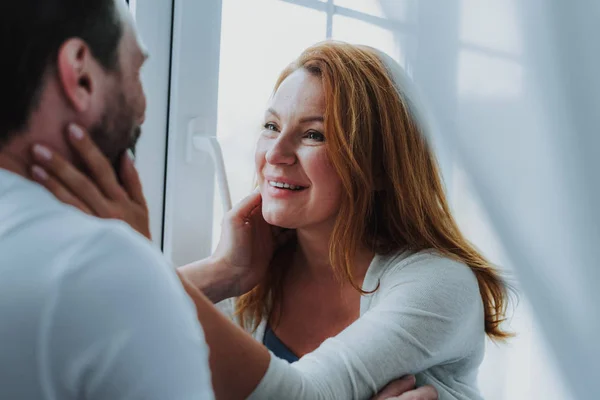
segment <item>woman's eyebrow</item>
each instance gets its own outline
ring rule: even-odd
[[[279,119],[280,117],[278,113],[272,108],[268,108],[265,113],[266,114],[271,114],[277,118]]]
[[[315,122],[324,122],[324,117],[322,116],[311,116],[309,117],[305,117],[301,119],[300,118],[300,123]]]
[[[324,117],[321,115],[313,115],[315,116],[304,117],[299,121],[300,123],[317,122],[324,122]],[[279,119],[280,119],[280,115],[272,108],[268,108],[265,114],[270,114],[274,116]]]

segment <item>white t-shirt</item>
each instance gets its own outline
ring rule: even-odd
[[[0,399],[32,399],[143,400],[213,399],[208,361],[208,352],[193,304],[186,295],[173,269],[160,253],[148,241],[121,222],[93,218],[59,202],[45,188],[7,171],[0,169]]]

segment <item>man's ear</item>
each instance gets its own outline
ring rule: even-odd
[[[57,72],[60,83],[66,97],[74,109],[78,112],[84,112],[90,109],[92,102],[92,94],[95,89],[95,83],[93,73],[93,56],[87,44],[80,39],[73,38],[66,41],[60,48],[58,52],[57,63]]]

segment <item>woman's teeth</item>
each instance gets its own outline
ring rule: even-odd
[[[269,181],[269,185],[273,187],[275,187],[283,189],[296,190],[300,190],[304,187],[292,185],[285,183],[273,181]]]

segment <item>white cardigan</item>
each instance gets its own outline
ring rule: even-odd
[[[336,336],[325,340],[318,349],[291,364],[271,354],[271,361],[266,374],[249,399],[331,400],[368,399],[389,382],[407,374],[416,374],[418,385],[431,384],[439,391],[439,400],[454,399],[482,399],[477,387],[477,371],[485,352],[484,309],[477,281],[471,269],[465,265],[428,251],[414,254],[407,252],[384,256],[376,255],[370,265],[362,288],[371,291],[381,282],[379,289],[374,294],[361,297],[360,318]],[[233,317],[233,298],[220,304],[220,308],[229,316]],[[262,343],[266,324],[264,319],[253,336]]]

